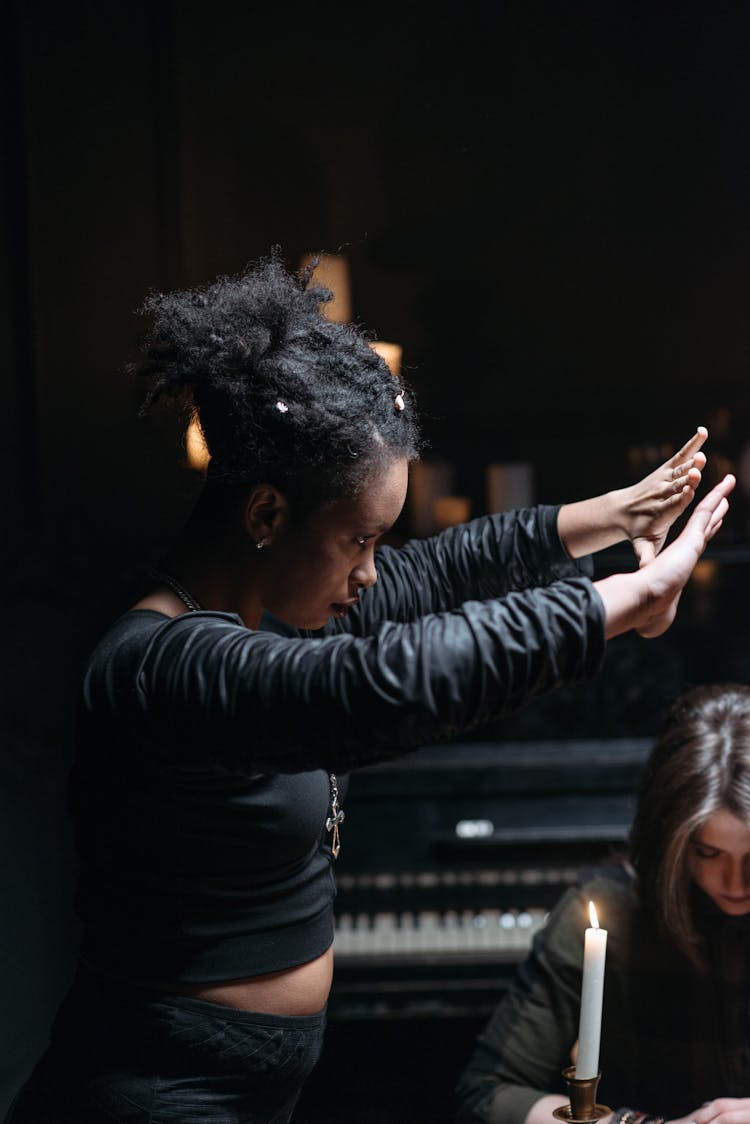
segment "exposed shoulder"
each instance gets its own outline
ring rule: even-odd
[[[189,611],[183,602],[170,590],[161,590],[146,595],[133,605],[131,611],[149,610],[171,618],[181,615]]]

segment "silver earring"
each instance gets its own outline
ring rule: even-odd
[[[267,541],[264,537],[256,541],[255,546],[257,550],[263,549],[266,545]]]

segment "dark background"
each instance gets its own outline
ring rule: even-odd
[[[3,997],[0,1024],[0,1109],[34,1060],[73,960],[76,939],[69,906],[73,864],[61,791],[69,762],[70,701],[82,659],[105,623],[123,606],[143,564],[158,554],[189,508],[199,480],[184,467],[179,422],[168,414],[137,417],[142,392],[121,373],[145,327],[134,312],[150,289],[201,284],[281,246],[291,267],[308,251],[344,252],[350,261],[355,319],[383,339],[400,342],[434,457],[449,458],[475,515],[483,510],[483,468],[489,461],[531,460],[540,502],[578,499],[632,480],[632,450],[675,448],[700,422],[712,429],[707,451],[739,461],[748,427],[750,191],[750,7],[738,4],[468,2],[441,13],[436,5],[258,5],[236,2],[20,3],[4,3],[0,67],[0,355],[0,500],[3,519],[1,779]],[[510,730],[531,736],[566,736],[572,713],[585,734],[650,733],[659,700],[691,679],[744,675],[746,499],[740,488],[721,541],[732,578],[686,595],[684,618],[665,648],[636,639],[613,644],[610,665],[631,672],[624,694],[619,680],[535,707]]]

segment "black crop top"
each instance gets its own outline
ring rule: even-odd
[[[515,708],[543,689],[588,678],[598,670],[604,653],[603,607],[589,579],[567,557],[556,533],[556,506],[479,519],[430,539],[378,551],[379,580],[344,621],[333,621],[318,633],[301,633],[265,614],[259,630],[251,630],[235,615],[200,610],[171,619],[152,611],[128,611],[112,627],[93,652],[82,685],[77,720],[77,751],[69,789],[81,867],[75,904],[83,924],[82,957],[107,972],[145,981],[205,981],[242,978],[300,964],[320,955],[332,943],[334,883],[329,833],[330,773],[337,774],[342,797],[348,770],[442,740]],[[357,825],[346,821],[342,845]]]

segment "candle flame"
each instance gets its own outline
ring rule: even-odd
[[[589,903],[589,911],[590,923],[592,928],[599,928],[598,916],[593,902],[591,900]]]

